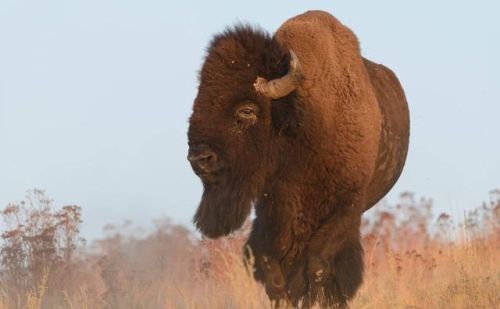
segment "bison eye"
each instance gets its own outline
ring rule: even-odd
[[[241,119],[242,120],[248,120],[252,122],[255,122],[257,119],[256,111],[256,107],[255,107],[251,105],[245,105],[239,108],[238,108],[236,113],[237,117]]]
[[[253,109],[249,107],[244,107],[246,108],[241,108],[238,112],[239,115],[245,117],[249,117],[255,114],[255,113]]]

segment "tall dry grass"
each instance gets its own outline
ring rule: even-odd
[[[239,232],[221,240],[203,240],[184,227],[165,220],[156,221],[153,233],[139,234],[130,223],[106,227],[103,238],[86,245],[79,235],[82,209],[77,206],[65,206],[58,210],[42,190],[29,191],[24,202],[7,205],[1,213],[8,227],[1,236],[0,308],[267,308],[271,306],[262,287],[251,278],[242,262],[242,249],[249,227],[249,223]],[[413,194],[405,193],[397,205],[378,205],[375,212],[364,219],[362,228],[366,268],[364,284],[350,304],[351,308],[500,308],[500,190],[491,191],[490,201],[466,215],[463,221],[455,223],[446,213],[433,218],[431,200],[415,198]]]

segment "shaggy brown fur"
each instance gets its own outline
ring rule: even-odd
[[[409,115],[404,93],[395,75],[387,68],[362,58],[355,35],[327,12],[312,11],[290,19],[281,26],[273,37],[249,27],[237,27],[218,36],[210,44],[207,57],[200,74],[200,85],[194,105],[188,133],[191,157],[201,156],[211,169],[205,173],[200,161],[192,162],[193,168],[204,182],[204,193],[194,221],[201,232],[211,238],[226,235],[241,226],[254,203],[256,214],[246,252],[255,256],[255,277],[264,284],[271,299],[309,306],[319,301],[323,306],[345,305],[361,284],[363,267],[359,230],[361,214],[386,194],[400,175],[406,157],[409,135]],[[296,90],[284,98],[272,100],[256,93],[253,84],[258,76],[269,80],[283,76],[289,69],[290,49],[294,51],[302,65],[302,81]],[[206,150],[200,156],[200,145]]]

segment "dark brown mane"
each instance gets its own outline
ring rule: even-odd
[[[221,33],[214,36],[207,49],[207,56],[213,55],[218,57],[223,64],[233,70],[239,70],[244,69],[247,64],[252,65],[259,76],[269,79],[280,77],[288,71],[290,57],[288,50],[284,47],[264,30],[250,25],[239,24],[228,28]],[[236,60],[240,61],[240,65],[234,65],[230,60]],[[227,43],[232,41],[232,45]],[[200,80],[202,73],[200,72]]]

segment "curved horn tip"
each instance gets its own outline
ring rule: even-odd
[[[290,65],[288,73],[280,78],[275,79],[268,81],[264,78],[258,77],[253,85],[256,91],[261,94],[265,96],[269,97],[273,99],[278,99],[283,97],[287,95],[293,91],[297,88],[301,80],[300,63],[295,53],[290,48]]]
[[[294,52],[294,51],[290,49],[290,54],[291,58],[290,63],[290,67],[295,68],[299,67],[300,65],[300,63],[297,56]]]
[[[257,77],[257,78],[253,85],[255,89],[258,93],[265,94],[267,94],[269,91],[268,81],[264,78],[260,77]]]

